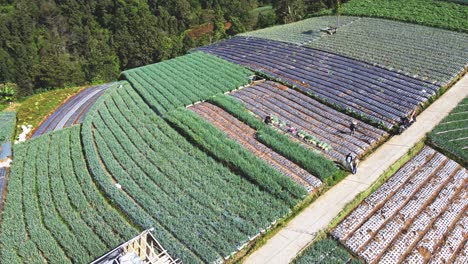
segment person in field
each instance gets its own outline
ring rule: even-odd
[[[352,172],[352,166],[353,158],[351,153],[348,153],[346,156],[345,160],[346,164],[346,168],[351,170]]]
[[[353,120],[350,125],[349,130],[350,128],[350,135],[354,135],[354,134],[357,129],[357,122]]]
[[[357,173],[358,166],[360,161],[359,160],[357,157],[353,160],[352,165],[352,173],[355,174]]]
[[[291,126],[290,128],[289,126],[288,132],[294,135],[296,135],[297,131],[297,129],[296,128]]]
[[[264,120],[264,123],[268,125],[272,123],[272,119],[270,115],[267,115]]]

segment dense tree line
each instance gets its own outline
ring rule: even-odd
[[[13,83],[17,85],[20,96],[27,95],[39,89],[114,80],[122,70],[165,60],[185,53],[188,49],[215,41],[244,31],[279,23],[291,22],[304,18],[307,13],[326,6],[331,0],[272,0],[268,1],[246,0],[76,0],[0,0],[0,83]],[[187,36],[190,29],[208,23],[213,24],[213,32],[195,38]],[[252,12],[255,7],[271,3],[276,11],[260,15]],[[226,28],[226,22],[230,22],[230,28]]]

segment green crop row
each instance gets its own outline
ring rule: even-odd
[[[274,129],[266,125],[247,110],[243,104],[234,98],[226,95],[220,95],[210,99],[209,102],[214,104],[220,107],[235,117],[248,125],[257,131],[257,139],[262,143],[281,155],[295,163],[315,176],[319,177],[323,181],[340,173],[339,168],[330,160],[312,150],[305,147],[300,144],[289,139],[287,135],[285,135]]]
[[[180,132],[190,139],[190,141],[201,148],[222,163],[238,172],[265,191],[269,192],[276,197],[282,200],[290,206],[293,206],[306,195],[306,190],[283,175],[274,169],[245,149],[238,143],[230,139],[226,135],[211,124],[192,112],[186,109],[179,109],[169,113],[165,116],[166,120]]]
[[[156,113],[161,114],[181,106],[186,106],[199,101],[205,100],[214,95],[230,91],[236,89],[249,83],[249,76],[253,75],[252,72],[240,66],[201,52],[197,52],[159,63],[130,70],[123,72],[123,77],[128,80],[145,101]]]
[[[465,32],[468,32],[468,21],[467,17],[468,11],[468,6],[450,2],[446,2],[438,0],[351,0],[341,6],[340,11],[342,15],[365,16],[384,18],[419,24],[429,26]],[[326,10],[320,14],[331,14],[333,10]],[[456,2],[467,2],[463,0],[459,0]]]
[[[156,236],[173,256],[187,263],[212,262],[228,256],[277,219],[290,212],[286,202],[273,196],[269,192],[259,190],[257,186],[231,171],[192,145],[152,111],[141,98],[129,85],[122,83],[122,88],[113,88],[102,97],[85,121],[82,132],[88,161],[97,182],[103,190],[128,217],[143,227],[155,226]],[[114,183],[119,183],[122,187],[117,189]],[[110,181],[111,174],[114,182]]]
[[[342,246],[336,241],[332,239],[325,238],[318,241],[313,244],[302,253],[294,262],[296,264],[315,264],[324,263],[347,264],[357,264],[364,263],[359,260],[355,258]]]
[[[16,121],[16,113],[14,112],[1,112],[0,115],[0,147],[3,143],[11,141],[14,132]]]
[[[101,255],[110,249],[127,240],[138,233],[126,220],[107,203],[93,184],[84,162],[79,133],[79,127],[69,128],[17,145],[15,152],[15,160],[10,177],[7,196],[4,209],[1,238],[1,258],[8,263],[28,262],[39,263],[46,261],[53,263],[88,262]]]
[[[448,116],[443,119],[428,135],[429,141],[434,145],[447,151],[457,157],[452,157],[467,165],[468,161],[468,96],[460,102],[458,106],[453,109]]]

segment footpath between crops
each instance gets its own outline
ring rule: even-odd
[[[306,246],[312,242],[319,231],[326,229],[332,220],[341,212],[343,208],[359,194],[369,188],[384,172],[404,155],[441,121],[456,105],[468,95],[468,75],[466,75],[444,94],[417,117],[417,122],[408,129],[401,135],[395,136],[381,146],[364,161],[360,164],[357,175],[350,175],[329,190],[297,216],[275,235],[267,241],[267,243],[251,254],[244,263],[260,264],[269,263],[290,263]]]

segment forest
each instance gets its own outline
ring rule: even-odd
[[[136,67],[169,59],[186,53],[189,49],[208,44],[245,31],[266,27],[276,24],[293,22],[304,18],[309,14],[334,5],[334,0],[188,0],[36,0],[0,0],[0,97],[9,98],[26,96],[43,90],[112,81],[117,79],[121,71]]]

